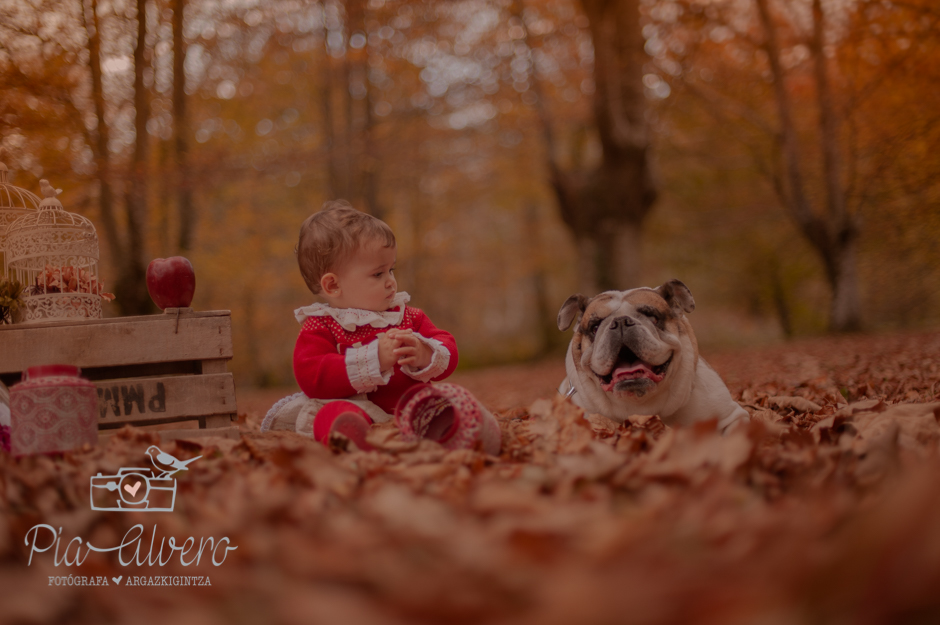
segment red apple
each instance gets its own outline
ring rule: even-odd
[[[186,257],[175,256],[165,259],[159,258],[151,261],[148,267],[146,275],[147,288],[154,303],[162,310],[175,307],[183,308],[189,307],[192,301],[195,289],[195,274],[191,263]]]

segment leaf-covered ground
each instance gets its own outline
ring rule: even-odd
[[[177,507],[173,513],[97,512],[89,510],[89,477],[146,462],[145,449],[159,439],[152,433],[129,429],[101,448],[50,458],[0,459],[3,474],[0,522],[0,622],[137,623],[532,623],[927,623],[940,621],[940,426],[940,333],[815,340],[771,348],[715,354],[710,359],[754,420],[722,438],[706,428],[670,429],[655,418],[639,417],[621,425],[582,412],[551,394],[564,371],[558,362],[467,373],[454,377],[499,412],[505,447],[498,459],[473,451],[446,452],[434,443],[404,445],[390,426],[376,427],[371,436],[382,452],[333,451],[296,435],[257,433],[261,413],[248,397],[242,440],[208,439],[160,444],[179,458],[203,457],[178,477]],[[207,559],[185,568],[177,557],[164,566],[121,566],[114,554],[91,554],[81,567],[55,567],[51,549],[29,561],[23,538],[39,522],[62,528],[62,550],[73,536],[96,545],[117,545],[134,524],[144,524],[144,558],[156,524],[155,554],[162,540],[228,536],[236,547],[217,568]],[[49,586],[49,576],[209,576],[212,587]]]

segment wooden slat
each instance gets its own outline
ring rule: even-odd
[[[231,311],[227,310],[205,311],[195,311],[191,308],[170,308],[162,314],[143,315],[137,316],[109,317],[97,319],[81,319],[25,324],[0,325],[0,332],[17,329],[28,328],[48,328],[81,325],[89,326],[94,325],[110,324],[119,321],[133,322],[139,320],[145,320],[160,317],[167,317],[171,316],[175,319],[179,310],[181,318],[190,317],[230,317]]]
[[[227,414],[223,415],[214,415],[205,417],[200,420],[201,427],[204,423],[204,428],[209,429],[227,427],[231,426],[235,415],[233,414]]]
[[[202,361],[182,361],[175,362],[152,363],[103,367],[84,367],[81,371],[81,376],[92,381],[106,380],[122,378],[149,377],[181,375],[197,375],[203,373],[226,373],[227,367],[217,371],[203,371]],[[0,373],[0,380],[9,386],[21,381],[21,372],[14,373]]]
[[[230,359],[233,355],[230,311],[209,311],[145,316],[30,325],[31,324],[0,326],[0,374],[18,373],[32,366],[46,364],[65,363],[87,368],[181,361]]]
[[[170,377],[134,378],[95,381],[98,391],[99,428],[110,428],[128,424],[158,423],[223,415],[230,420],[237,412],[233,375],[229,373]]]
[[[216,359],[214,360],[205,360],[201,362],[201,373],[205,374],[218,373],[225,373],[227,370],[227,359]]]
[[[210,429],[166,429],[154,431],[164,441],[183,439],[197,439],[210,436],[228,438],[237,440],[240,436],[240,432],[238,426],[232,426]],[[118,433],[120,430],[103,430],[99,432],[99,444],[103,444],[107,442],[108,438]]]

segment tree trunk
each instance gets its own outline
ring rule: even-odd
[[[576,237],[578,280],[578,292],[587,296],[592,297],[602,290],[599,286],[598,271],[599,264],[598,259],[599,253],[597,240],[591,236]]]
[[[819,0],[813,0],[813,8],[814,28],[810,46],[814,56],[814,66],[819,106],[820,136],[823,158],[823,165],[830,217],[838,223],[845,220],[845,198],[841,181],[841,163],[837,122],[829,84],[825,50],[824,34],[825,30],[824,14]]]
[[[158,184],[158,215],[156,239],[156,248],[154,255],[160,257],[172,256],[171,249],[170,214],[173,204],[172,190],[170,185]],[[158,156],[157,169],[163,177],[169,172],[175,176],[175,167],[172,163],[173,156],[170,152],[171,147],[168,141],[160,140],[158,144]]]
[[[594,72],[595,92],[593,104],[594,121],[602,147],[602,162],[595,171],[565,172],[558,164],[553,133],[535,73],[531,75],[536,89],[538,112],[545,140],[550,176],[563,219],[577,240],[580,290],[590,297],[600,290],[628,288],[640,284],[642,226],[655,201],[657,193],[649,163],[650,141],[646,99],[642,82],[643,65],[647,58],[640,23],[639,0],[612,2],[605,0],[582,0],[581,4],[589,21],[594,47]],[[522,19],[521,0],[513,3],[513,13]]]
[[[264,387],[265,377],[261,363],[258,335],[256,328],[256,304],[254,295],[257,291],[254,284],[248,284],[243,292],[244,318],[244,354],[249,365],[249,379],[254,387]]]
[[[832,302],[830,320],[830,330],[836,332],[858,331],[861,327],[861,304],[858,288],[857,261],[857,224],[854,217],[847,213],[845,188],[842,181],[842,171],[837,117],[829,83],[824,37],[825,33],[825,17],[820,0],[813,0],[813,34],[810,46],[814,56],[814,65],[820,116],[820,135],[830,228],[832,235],[831,252],[835,257],[834,280],[832,284]]]
[[[364,152],[360,157],[361,184],[363,196],[364,206],[369,213],[380,219],[385,219],[386,212],[379,199],[379,185],[378,180],[380,159],[376,157],[375,126],[372,109],[373,105],[373,92],[366,77],[367,92],[365,106],[365,126],[363,130],[364,136]]]
[[[557,309],[549,302],[547,280],[542,251],[543,247],[541,238],[542,230],[538,207],[534,204],[528,204],[525,209],[524,218],[525,247],[527,251],[528,260],[531,264],[531,277],[534,294],[539,344],[536,356],[543,356],[550,353],[559,335],[557,328]]]
[[[179,217],[179,229],[178,248],[183,253],[190,251],[193,245],[195,222],[196,217],[192,197],[188,157],[189,148],[187,106],[185,88],[185,70],[184,66],[186,49],[183,33],[185,0],[171,0],[173,43],[173,89],[172,110],[174,131],[175,153],[174,157],[177,201],[177,209]]]
[[[797,135],[792,113],[792,106],[786,89],[785,76],[780,59],[780,53],[776,30],[766,0],[755,0],[765,32],[765,48],[773,77],[775,99],[780,125],[781,148],[786,168],[785,184],[780,187],[785,193],[783,200],[800,229],[815,247],[824,248],[828,243],[828,234],[826,226],[814,213],[805,193]]]
[[[375,138],[376,131],[375,116],[373,110],[375,105],[374,98],[375,92],[370,81],[368,71],[369,55],[367,42],[363,64],[363,78],[366,89],[366,93],[364,105],[364,115],[363,142],[364,150],[360,157],[360,169],[362,177],[361,183],[363,191],[364,203],[370,213],[380,219],[384,219],[386,215],[386,209],[381,205],[379,190],[379,168],[382,161],[376,154],[377,146]]]
[[[408,195],[408,201],[404,203],[407,211],[407,219],[411,227],[410,237],[412,244],[410,258],[398,263],[402,270],[399,274],[399,289],[407,290],[415,301],[423,301],[424,288],[427,268],[425,257],[424,235],[426,234],[426,212],[424,208],[424,195],[421,190],[420,183],[420,175],[419,171],[413,171],[406,179],[405,191]],[[420,145],[416,142],[412,142],[405,146],[407,162],[420,163]]]
[[[335,139],[335,131],[333,97],[333,73],[332,62],[328,42],[329,30],[326,25],[326,10],[325,1],[321,4],[323,24],[323,49],[324,53],[321,90],[321,108],[323,119],[324,141],[324,148],[326,152],[327,178],[327,198],[332,199],[344,197],[345,191],[340,176],[338,161],[338,152]]]
[[[116,286],[117,302],[125,315],[146,314],[154,309],[146,287],[145,237],[144,230],[147,219],[148,134],[146,127],[149,116],[149,96],[144,81],[144,71],[147,65],[146,50],[147,17],[146,12],[147,0],[137,0],[137,40],[134,51],[134,65],[135,71],[134,88],[135,130],[136,134],[126,189],[127,254],[121,266],[120,278]]]
[[[125,254],[114,215],[109,148],[109,134],[105,114],[100,49],[100,26],[97,10],[97,0],[90,0],[90,6],[81,13],[88,38],[89,58],[89,68],[91,76],[92,98],[97,124],[94,141],[90,144],[96,161],[99,189],[99,203],[104,233],[114,266],[120,267],[124,264]],[[86,16],[86,12],[90,12],[90,23]]]
[[[630,222],[624,222],[613,228],[610,240],[612,247],[610,254],[612,271],[612,281],[615,289],[624,290],[641,286],[642,230],[641,224]]]
[[[857,259],[857,237],[852,233],[840,240],[832,251],[835,267],[834,278],[831,282],[832,296],[830,318],[830,332],[851,332],[858,331],[862,328],[861,315],[861,301],[858,286]]]
[[[359,190],[354,175],[358,143],[355,128],[355,103],[351,92],[352,78],[354,70],[351,58],[352,50],[348,43],[351,34],[349,9],[356,3],[347,1],[343,4],[346,11],[343,22],[343,40],[345,48],[341,66],[339,91],[342,97],[344,113],[344,120],[342,136],[342,144],[341,176],[344,188],[344,196],[355,205],[359,204]]]
[[[335,137],[333,106],[332,70],[331,61],[328,54],[324,61],[323,78],[323,84],[321,90],[321,99],[324,133],[324,147],[326,151],[327,175],[327,194],[330,199],[345,197],[345,189],[342,183],[339,163],[338,148]]]
[[[857,222],[846,210],[845,192],[842,184],[837,119],[829,85],[824,45],[825,17],[819,0],[813,0],[813,31],[810,48],[813,54],[820,128],[819,138],[822,155],[827,207],[824,218],[814,211],[806,195],[800,164],[801,160],[790,100],[786,88],[775,24],[769,10],[768,0],[755,0],[759,17],[765,32],[765,47],[774,81],[774,91],[780,126],[781,148],[787,175],[777,177],[776,187],[789,214],[821,259],[832,293],[829,328],[834,332],[856,331],[861,328],[861,304],[859,295],[856,256]]]
[[[349,88],[347,88],[349,117],[347,126],[349,153],[348,167],[349,171],[351,200],[363,210],[379,218],[383,218],[384,212],[379,202],[378,183],[378,168],[380,161],[375,155],[375,139],[374,135],[375,119],[373,112],[374,94],[368,75],[369,45],[367,40],[365,46],[358,50],[348,45],[346,52],[346,60],[348,87],[360,81],[365,90],[360,106],[356,107]],[[357,32],[366,35],[366,2],[362,0],[346,0],[347,34],[350,39]]]
[[[793,330],[790,309],[787,299],[786,289],[784,284],[779,261],[775,255],[770,259],[769,275],[771,282],[772,296],[773,306],[785,338],[790,339],[793,335]]]
[[[657,194],[649,162],[650,134],[647,118],[647,103],[642,82],[643,64],[647,59],[640,23],[639,0],[609,2],[602,0],[582,0],[581,4],[589,21],[595,55],[594,77],[595,87],[593,110],[603,155],[599,170],[589,177],[589,193],[594,199],[593,234],[601,247],[598,266],[599,289],[621,289],[639,285],[641,256],[639,243],[643,225],[655,201]]]

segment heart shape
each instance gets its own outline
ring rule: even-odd
[[[118,586],[123,578],[123,576],[119,576],[117,577],[113,577],[111,578],[113,582]]]
[[[124,490],[128,492],[132,496],[136,495],[136,493],[139,489],[142,483],[143,482],[138,482],[132,487],[126,483],[124,486]]]

